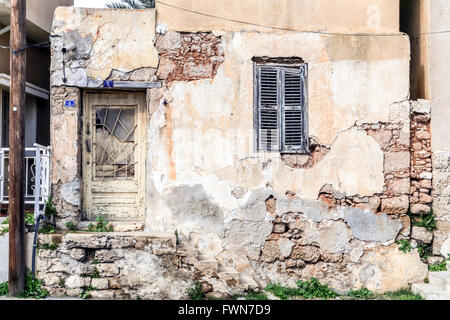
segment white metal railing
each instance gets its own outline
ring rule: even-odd
[[[33,148],[25,148],[25,204],[34,204],[34,211],[36,218],[39,213],[41,206],[44,206],[50,196],[50,147],[46,147],[35,143]],[[9,148],[0,148],[0,204],[9,204],[8,195],[9,158]]]

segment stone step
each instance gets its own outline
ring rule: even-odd
[[[197,256],[197,261],[194,262],[194,267],[196,267],[199,271],[204,272],[211,272],[213,271],[218,272],[219,262],[213,257],[202,255]]]
[[[132,221],[110,221],[109,224],[113,226],[114,232],[138,232],[143,230],[144,228],[144,223],[141,221],[134,221],[130,220]],[[86,231],[89,229],[89,225],[91,224],[96,225],[96,221],[81,221],[78,225],[78,230],[82,231]]]
[[[245,290],[252,290],[258,288],[259,286],[254,279],[251,278],[246,276],[239,276],[239,285]]]
[[[239,274],[237,270],[231,267],[229,267],[219,266],[218,271],[218,277],[225,281],[230,280],[234,280],[238,282],[239,282]]]
[[[443,291],[450,293],[450,271],[442,271],[440,272],[430,272],[429,274],[429,278],[430,284],[438,288]]]
[[[443,291],[436,287],[431,284],[422,283],[412,284],[412,292],[421,296],[426,300],[450,300],[450,293]]]
[[[184,244],[182,244],[177,246],[177,253],[179,256],[192,257],[197,257],[199,254],[198,250],[193,246]]]

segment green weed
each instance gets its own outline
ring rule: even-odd
[[[202,285],[200,282],[196,282],[194,286],[195,287],[189,288],[186,291],[186,292],[190,299],[193,300],[205,300],[205,295],[202,290]]]

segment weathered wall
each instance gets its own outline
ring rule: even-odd
[[[191,243],[204,255],[211,256],[221,264],[235,268],[240,274],[253,277],[262,285],[272,281],[291,283],[299,277],[316,276],[342,291],[363,286],[380,291],[403,287],[426,277],[427,270],[416,251],[404,255],[393,242],[401,238],[409,239],[411,228],[409,217],[410,165],[409,40],[401,34],[380,37],[374,36],[324,35],[294,32],[191,32],[163,32],[156,37],[154,45],[138,40],[133,47],[134,55],[115,48],[103,30],[106,26],[114,31],[114,39],[128,38],[130,29],[119,28],[113,21],[128,22],[130,28],[152,38],[153,21],[145,26],[139,15],[150,15],[155,11],[129,11],[57,9],[52,47],[52,139],[55,150],[64,147],[64,151],[53,155],[54,170],[52,181],[59,214],[65,219],[79,220],[79,178],[79,133],[76,125],[64,129],[65,123],[79,124],[81,108],[66,109],[62,105],[67,94],[79,104],[78,87],[84,87],[90,79],[130,79],[134,81],[163,80],[162,89],[148,89],[148,127],[146,231],[178,231],[182,243]],[[253,60],[255,56],[302,58],[308,64],[309,132],[313,148],[311,155],[293,156],[270,152],[255,152],[253,142]],[[76,50],[65,58],[60,51],[67,39],[78,44]],[[113,49],[115,58],[98,58],[90,52],[103,52]],[[62,58],[68,63],[66,86],[62,81]],[[141,59],[144,51],[151,57],[157,52],[156,60]]]
[[[410,237],[409,217],[405,215],[409,208],[410,164],[409,102],[401,102],[408,99],[408,46],[405,38],[397,37],[388,40],[285,34],[232,33],[221,35],[225,59],[214,78],[189,82],[172,82],[168,76],[167,89],[151,90],[149,160],[148,210],[146,228],[167,230],[171,225],[198,247],[200,251],[217,257],[221,263],[231,264],[240,272],[249,274],[263,284],[273,281],[292,282],[299,277],[317,276],[340,290],[364,286],[376,290],[405,286],[410,282],[421,281],[427,270],[416,255],[401,255],[392,243],[398,237]],[[309,63],[309,114],[310,136],[326,151],[315,163],[304,168],[292,164],[288,158],[273,153],[257,154],[252,150],[252,56],[297,56]],[[170,32],[159,37],[156,44],[158,51],[162,51],[160,44],[172,44],[172,51],[182,50],[183,40],[179,34]],[[392,276],[392,270],[380,268],[381,259],[393,259],[408,265],[410,273],[401,271]],[[284,224],[295,223],[282,232],[276,231],[276,220],[285,219]],[[161,64],[159,68],[177,70],[168,63]],[[311,162],[308,158],[294,157],[296,162]],[[382,41],[385,46],[391,44],[393,49],[379,50]],[[328,191],[331,197],[319,197]],[[381,212],[380,222],[374,212]],[[167,147],[163,155],[159,146]],[[298,219],[305,224],[295,226]],[[205,77],[214,76],[205,71]],[[275,43],[285,43],[282,48]],[[353,84],[343,87],[343,82]]]
[[[87,87],[89,81],[98,80],[113,79],[117,73],[121,74],[133,71],[138,72],[134,77],[145,77],[148,82],[154,74],[154,70],[158,65],[158,55],[153,44],[155,35],[155,10],[141,10],[125,13],[121,10],[101,10],[67,7],[58,7],[55,12],[52,34],[52,48],[51,81],[53,86],[65,85],[70,86]],[[61,52],[63,48],[72,48],[65,55]],[[68,81],[63,83],[64,71]],[[63,65],[63,59],[66,63],[65,69]],[[133,79],[133,74],[128,76]]]
[[[450,2],[443,0],[432,0],[430,10],[431,32],[436,32],[431,36],[431,47],[430,51],[431,61],[431,108],[432,116],[431,125],[433,160],[433,209],[437,219],[437,227],[433,249],[435,254],[441,253],[445,256],[450,253],[450,143],[450,128],[448,124],[450,119],[450,91],[448,87],[450,80],[450,67],[448,63],[448,57],[450,54],[450,33],[442,33],[442,31],[450,30]]]
[[[52,152],[51,175],[51,181],[52,199],[58,211],[58,219],[56,219],[56,226],[60,229],[66,229],[65,223],[69,222],[78,224],[81,218],[80,214],[81,206],[81,195],[80,191],[81,185],[81,139],[80,135],[81,125],[81,102],[80,89],[72,87],[52,87],[50,104],[51,108],[50,117],[50,131]],[[74,100],[75,106],[69,108],[65,106],[65,100]]]
[[[275,2],[270,0],[260,0],[232,1],[220,0],[212,2],[208,0],[201,0],[193,2],[188,2],[181,0],[167,0],[156,4],[157,18],[158,25],[163,24],[173,31],[208,31],[215,30],[238,31],[253,31],[270,32],[285,29],[301,31],[318,31],[348,33],[364,33],[368,32],[387,33],[393,33],[398,32],[399,20],[399,0],[342,0],[338,1],[328,0],[279,0]]]
[[[428,271],[416,253],[404,255],[392,243],[399,237],[410,238],[410,223],[408,218],[410,183],[410,108],[408,100],[408,39],[399,35],[392,38],[324,36],[297,33],[275,34],[235,32],[217,34],[199,46],[201,52],[220,37],[224,58],[216,73],[204,69],[205,56],[190,73],[181,72],[170,59],[161,60],[157,75],[167,82],[164,88],[150,90],[150,111],[148,167],[148,199],[146,230],[178,230],[183,237],[196,245],[200,252],[214,256],[224,265],[233,265],[239,272],[250,275],[263,284],[273,281],[292,283],[299,277],[317,276],[340,290],[364,286],[378,291],[406,286],[409,282],[421,281]],[[255,56],[284,57],[302,57],[309,65],[309,134],[322,151],[320,156],[281,156],[276,153],[256,153],[253,149],[253,68],[251,59]],[[156,46],[159,53],[172,52],[176,57],[185,56],[184,45],[186,38],[197,38],[198,34],[167,33],[157,37]],[[389,259],[410,266],[395,273],[390,267],[381,267]],[[283,232],[276,231],[277,221],[288,226]],[[217,62],[217,53],[212,52],[209,59]],[[197,80],[192,81],[191,74],[197,75]]]
[[[174,235],[159,235],[144,233],[133,233],[81,234],[73,233],[64,235],[41,235],[39,241],[38,263],[39,277],[52,296],[79,296],[83,291],[96,299],[186,299],[186,289],[192,286],[193,282],[189,273],[177,268],[176,240]]]

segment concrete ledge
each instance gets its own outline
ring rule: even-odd
[[[86,232],[79,232],[75,233],[68,233],[62,236],[62,245],[69,249],[77,248],[92,249],[112,249],[136,247],[138,249],[142,249],[147,246],[150,246],[151,251],[155,254],[174,254],[176,251],[176,238],[174,234],[170,233],[129,232],[110,232],[106,233]]]

